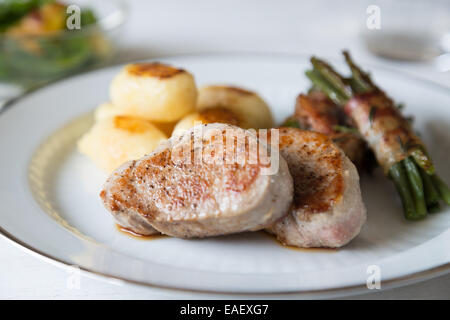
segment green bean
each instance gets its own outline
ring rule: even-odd
[[[334,125],[333,128],[333,130],[338,131],[336,132],[348,133],[356,135],[360,135],[360,134],[357,128],[353,127],[351,127],[340,125]]]
[[[367,91],[366,88],[361,85],[358,80],[356,80],[353,76],[351,77],[346,79],[346,84],[347,82],[350,86],[353,92],[358,93],[362,93]]]
[[[348,51],[343,51],[343,54],[345,58],[345,60],[350,69],[352,73],[352,76],[354,89],[357,93],[361,93],[376,89],[376,87],[372,82],[372,81],[369,76],[369,75],[362,71],[353,61]]]
[[[431,175],[435,173],[435,168],[430,158],[427,154],[423,149],[419,147],[412,151],[411,155],[414,159],[414,160],[427,174]]]
[[[392,179],[394,183],[401,198],[404,210],[404,214],[407,219],[415,220],[422,217],[421,216],[417,216],[413,199],[411,191],[408,183],[408,179],[401,163],[400,162],[395,164],[390,168],[389,172]]]
[[[425,217],[427,213],[427,209],[426,205],[422,179],[418,169],[414,161],[410,158],[405,158],[402,162],[406,172],[409,182],[414,200],[415,204],[416,211],[416,215]]]
[[[293,117],[290,117],[286,119],[281,126],[283,127],[287,127],[300,128],[300,124],[299,124],[298,120]]]
[[[315,70],[309,70],[305,72],[306,76],[313,82],[314,86],[318,88],[325,94],[334,102],[339,105],[344,105],[347,101],[348,100],[345,95],[344,95],[335,88],[327,81],[314,69]]]
[[[323,78],[325,79],[336,89],[348,100],[352,97],[352,92],[345,82],[342,76],[341,76],[335,71],[334,71],[332,67],[325,62],[312,56],[311,61],[313,65],[314,69],[318,71]]]
[[[438,191],[441,197],[445,202],[446,204],[450,205],[450,191],[448,187],[445,182],[440,179],[436,174],[435,174],[431,176],[431,181],[432,179],[433,184]]]
[[[441,198],[450,206],[450,190],[444,182],[436,175],[434,166],[424,147],[411,147],[414,148],[409,154],[410,156],[404,160],[393,165],[389,170],[389,174],[394,183],[399,194],[403,205],[404,214],[407,219],[416,220],[424,218],[428,212],[434,212],[439,209],[439,202]],[[306,75],[311,81],[315,89],[320,90],[338,105],[343,106],[356,94],[362,93],[373,90],[379,90],[377,86],[372,82],[370,75],[358,67],[353,61],[348,52],[344,51],[345,60],[351,71],[351,78],[344,78],[325,62],[314,57],[310,59],[314,69],[306,71]],[[347,128],[336,127],[335,130],[340,131],[347,131]]]
[[[345,81],[350,85],[350,86],[353,92],[358,93],[356,94],[367,92],[371,90],[371,89],[369,86],[368,87],[364,81],[352,72],[352,76]]]
[[[436,207],[439,208],[439,203],[440,197],[439,193],[436,188],[435,188],[431,179],[431,176],[426,173],[421,167],[419,171],[422,178],[424,189],[426,203],[429,210],[429,212],[433,212],[432,209],[436,209]]]

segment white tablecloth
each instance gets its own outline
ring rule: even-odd
[[[315,54],[336,58],[342,48],[349,48],[358,61],[385,66],[439,83],[450,87],[450,73],[438,72],[432,62],[413,63],[409,62],[397,62],[380,59],[367,52],[359,36],[359,26],[365,24],[366,14],[366,6],[359,1],[305,1],[229,0],[220,2],[204,0],[183,1],[179,0],[132,0],[130,4],[130,16],[120,43],[122,48],[117,61],[125,61],[176,54],[214,52],[281,52]],[[45,262],[22,251],[8,242],[0,240],[0,298],[91,299],[127,299],[182,298],[191,297],[177,292],[163,291],[135,285],[111,283],[97,278],[82,277],[78,287],[68,284],[70,274],[65,270]],[[431,299],[450,299],[450,274],[441,277],[405,287],[389,290],[369,291],[365,294],[351,297],[361,299],[391,299],[395,298],[412,299],[418,298]]]

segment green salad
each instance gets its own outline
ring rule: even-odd
[[[66,21],[74,13],[67,10],[68,6],[62,2],[49,0],[0,0],[0,80],[12,82],[26,82],[47,81],[64,75],[97,62],[107,56],[109,51],[109,44],[100,29],[96,27],[97,18],[94,12],[88,8],[80,8],[79,17],[80,27],[69,30]]]

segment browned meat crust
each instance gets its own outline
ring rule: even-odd
[[[361,197],[358,174],[355,167],[339,148],[334,144],[328,136],[315,132],[302,130],[295,128],[280,128],[279,134],[280,140],[280,153],[286,159],[291,174],[294,180],[294,202],[288,215],[282,218],[270,227],[268,231],[276,235],[279,241],[285,244],[302,247],[339,247],[345,245],[358,234],[366,219],[366,211]]]
[[[152,153],[138,160],[126,163],[113,172],[105,184],[104,189],[100,194],[105,206],[109,210],[119,223],[137,233],[142,233],[148,226],[168,235],[184,238],[213,236],[238,232],[259,230],[265,228],[284,215],[288,210],[293,198],[293,182],[285,160],[279,156],[279,170],[271,175],[264,174],[264,169],[271,165],[258,161],[253,164],[249,162],[249,145],[257,140],[256,135],[249,135],[243,147],[238,145],[234,139],[232,143],[218,139],[214,135],[194,136],[195,127],[181,136],[171,138]],[[237,149],[244,150],[246,163],[225,163],[225,153],[222,163],[215,161],[208,161],[205,157],[207,152],[216,152],[215,144],[226,144],[226,150],[235,155]],[[220,130],[224,139],[228,139],[229,130],[237,134],[247,133],[245,129],[223,124],[204,124],[205,131],[209,128]],[[204,148],[203,159],[197,162],[195,158],[200,146]]]

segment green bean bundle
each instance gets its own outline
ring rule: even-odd
[[[311,58],[313,69],[306,72],[307,77],[312,81],[313,85],[324,93],[332,100],[343,108],[345,112],[353,121],[360,134],[366,141],[374,153],[379,164],[394,183],[401,198],[406,219],[417,220],[425,217],[428,212],[434,212],[439,209],[439,201],[443,200],[450,205],[450,191],[446,184],[435,174],[435,168],[423,142],[415,133],[409,120],[402,115],[400,110],[384,92],[374,84],[369,75],[360,69],[353,61],[348,52],[344,52],[345,60],[351,71],[351,77],[344,78],[325,62],[315,57]]]

